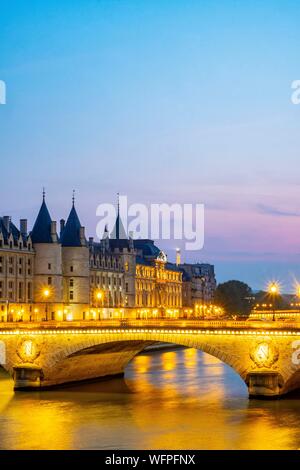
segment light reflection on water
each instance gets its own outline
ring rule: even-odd
[[[4,372],[0,371],[0,449],[7,449],[163,449],[296,449],[300,447],[300,397],[276,401],[249,401],[246,387],[234,371],[213,357],[193,349],[184,349],[171,351],[148,353],[136,357],[127,368],[125,380],[119,379],[52,391],[38,392],[12,392],[12,382]]]

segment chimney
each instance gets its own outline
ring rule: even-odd
[[[62,219],[60,221],[60,234],[62,235],[63,232],[65,227],[65,221],[66,220]]]
[[[4,226],[8,233],[10,232],[10,216],[3,216],[3,222]]]
[[[51,224],[51,237],[53,242],[57,242],[57,236],[56,221],[52,221]]]
[[[84,227],[80,227],[80,241],[82,246],[85,246],[86,244],[85,233],[85,229]]]
[[[27,236],[27,219],[20,219],[20,231],[21,235],[23,235]]]
[[[180,248],[176,248],[176,266],[179,266],[181,263],[181,252]]]

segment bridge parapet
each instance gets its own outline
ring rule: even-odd
[[[228,320],[216,320],[212,321],[206,320],[194,320],[152,319],[144,320],[126,319],[118,320],[114,319],[112,320],[78,321],[65,321],[19,322],[5,322],[0,323],[0,331],[15,330],[58,329],[62,328],[67,329],[75,329],[80,328],[84,329],[95,328],[109,328],[113,327],[120,328],[143,328],[141,327],[158,328],[199,329],[229,329],[238,330],[242,329],[251,330],[259,330],[263,331],[268,330],[300,330],[300,322],[294,321],[260,321],[250,320],[246,321]]]

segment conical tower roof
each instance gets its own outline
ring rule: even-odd
[[[45,195],[43,192],[43,201],[33,228],[30,234],[33,243],[52,243],[53,241],[51,235],[51,219],[45,200]]]
[[[81,224],[75,208],[74,197],[73,198],[73,204],[70,213],[63,231],[61,235],[61,242],[62,246],[69,247],[77,247],[82,246],[81,233],[80,235]]]

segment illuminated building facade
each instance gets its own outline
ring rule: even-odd
[[[106,229],[101,242],[95,242],[93,238],[86,240],[84,228],[81,224],[75,208],[74,197],[70,213],[66,223],[62,218],[58,236],[56,222],[51,219],[43,194],[43,201],[32,231],[28,233],[26,219],[21,220],[19,229],[12,223],[9,217],[0,218],[0,321],[35,321],[96,320],[108,318],[137,318],[166,317],[175,318],[182,316],[183,308],[189,308],[189,314],[194,311],[198,302],[211,302],[215,285],[213,268],[208,265],[181,265],[169,263],[165,254],[150,240],[134,240],[126,235],[118,212],[114,229],[110,236]]]
[[[183,291],[183,302],[184,306],[192,308],[196,310],[202,305],[208,305],[213,303],[214,295],[216,287],[216,281],[214,269],[214,266],[209,264],[199,263],[191,264],[185,263],[178,265],[183,273],[184,286]]]

